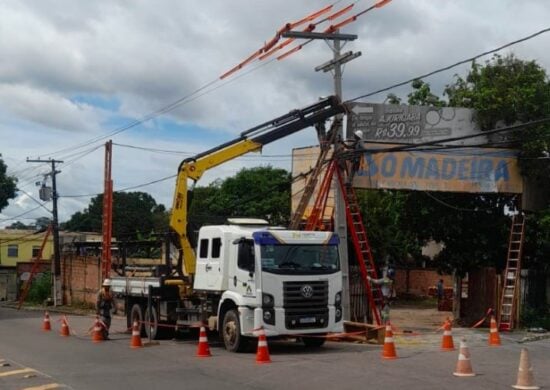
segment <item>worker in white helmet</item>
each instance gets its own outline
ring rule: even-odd
[[[114,304],[113,296],[110,290],[111,284],[111,279],[105,279],[102,284],[101,288],[97,295],[96,308],[97,315],[100,316],[100,320],[102,321],[102,333],[104,340],[109,340],[109,331],[111,323],[111,312],[113,308]]]
[[[356,173],[359,169],[364,149],[363,132],[360,130],[358,130],[353,133],[353,138],[347,140],[344,144],[345,151],[351,153],[351,157],[348,159],[347,168],[347,177],[345,182],[346,186],[352,186],[354,177]]]

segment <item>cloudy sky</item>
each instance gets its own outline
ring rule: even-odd
[[[61,222],[88,205],[91,195],[103,192],[104,142],[113,139],[113,175],[115,190],[137,186],[175,174],[182,159],[234,138],[241,131],[297,108],[310,104],[333,91],[332,75],[313,70],[332,56],[331,48],[323,41],[312,42],[285,60],[255,62],[223,81],[218,78],[272,38],[278,28],[334,3],[333,11],[354,3],[354,8],[339,20],[356,14],[375,3],[371,0],[346,1],[236,0],[183,1],[169,0],[148,1],[142,0],[122,1],[22,0],[0,2],[0,151],[10,174],[18,178],[19,195],[0,213],[0,228],[18,220],[29,224],[37,217],[49,216],[47,210],[39,206],[37,182],[49,171],[49,164],[27,164],[26,158],[64,160],[58,167],[59,216]],[[425,73],[550,27],[550,6],[546,0],[515,1],[507,0],[394,0],[386,6],[365,14],[342,30],[360,37],[345,46],[344,50],[362,51],[362,56],[346,65],[343,83],[344,99],[349,99]],[[208,172],[198,185],[232,175],[243,167],[271,165],[290,169],[292,148],[315,144],[314,130],[309,129],[265,147],[262,155],[243,156]],[[522,59],[535,60],[550,72],[550,32],[506,50],[503,54],[512,52]],[[174,178],[138,189],[151,193],[158,202],[171,207]],[[113,134],[125,126],[184,97],[190,97],[175,109],[135,127]],[[468,66],[462,66],[427,79],[437,94],[457,73],[465,74]],[[369,98],[369,102],[381,102],[386,97],[386,93]],[[401,96],[407,95],[408,87],[392,91]],[[315,31],[321,31],[330,24],[323,23]]]

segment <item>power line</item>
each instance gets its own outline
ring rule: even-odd
[[[508,43],[496,48],[457,62],[453,64],[443,67],[422,75],[417,76],[406,81],[400,82],[392,85],[357,97],[347,101],[352,102],[368,97],[402,86],[409,84],[416,80],[423,79],[436,74],[449,70],[453,68],[475,60],[486,55],[492,54],[509,47],[534,38],[542,34],[549,32],[550,28],[546,28],[530,35]]]
[[[24,212],[21,214],[8,218],[4,218],[0,219],[0,221],[7,221],[19,219],[19,218],[36,210],[43,206],[41,205],[38,206],[25,212]],[[33,217],[32,219],[34,219]]]

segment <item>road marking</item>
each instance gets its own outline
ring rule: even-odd
[[[62,387],[63,385],[55,383],[51,383],[53,384],[49,384],[40,386],[32,387],[28,387],[21,390],[43,390],[56,389]]]
[[[4,377],[7,376],[20,374],[25,373],[35,372],[35,370],[28,368],[23,368],[25,369],[14,370],[0,373],[0,377]]]

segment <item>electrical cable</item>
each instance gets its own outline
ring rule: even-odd
[[[1,218],[0,221],[7,221],[19,219],[19,218],[36,210],[40,208],[42,206],[38,206],[34,208],[24,212],[18,215],[12,217],[6,218]]]
[[[414,81],[426,78],[439,73],[443,72],[485,56],[491,54],[495,53],[511,46],[527,41],[545,33],[550,32],[550,28],[545,28],[535,33],[503,45],[494,49],[486,51],[464,60],[459,61],[455,63],[415,77],[392,85],[357,97],[347,101],[352,102],[384,92],[388,91],[392,89],[412,83]]]

